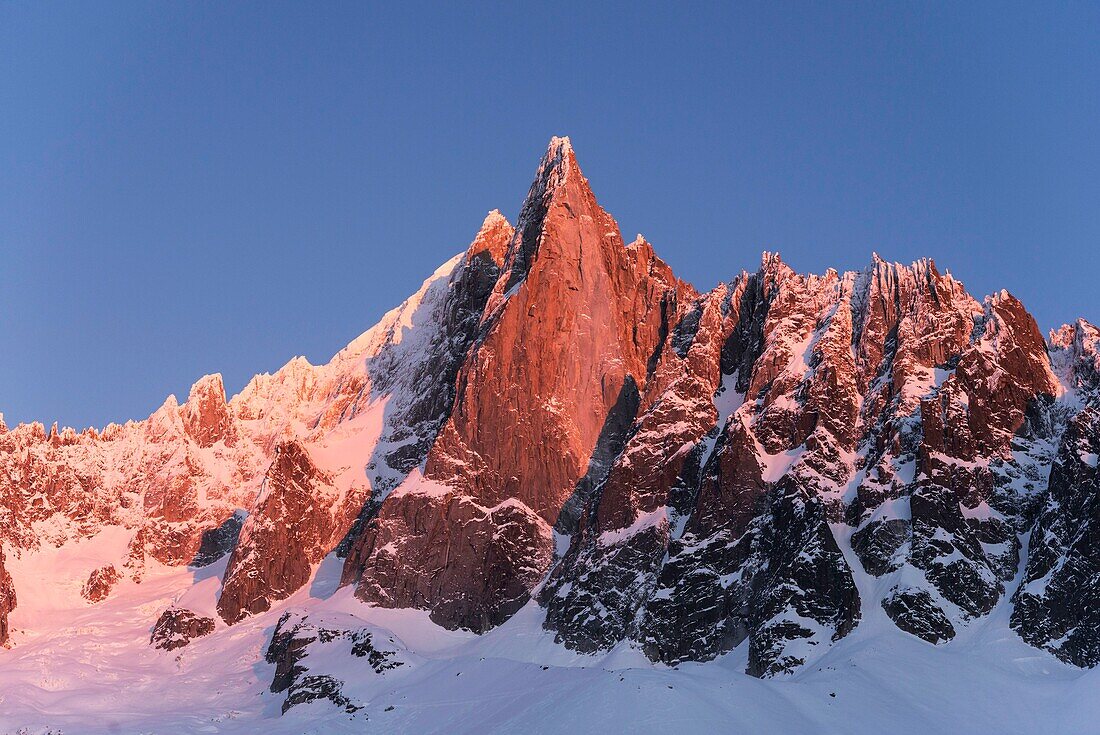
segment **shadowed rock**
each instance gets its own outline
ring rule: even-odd
[[[164,611],[154,625],[150,640],[151,644],[156,648],[170,651],[187,645],[196,638],[205,636],[214,632],[216,622],[211,618],[200,616],[189,610],[172,606]]]

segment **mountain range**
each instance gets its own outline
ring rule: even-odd
[[[0,676],[0,724],[33,732],[254,732],[260,719],[271,732],[340,732],[571,731],[605,721],[603,729],[712,731],[721,722],[791,731],[876,731],[903,711],[913,732],[940,731],[949,718],[984,712],[962,731],[1013,733],[1012,723],[1041,722],[1068,733],[1098,709],[1065,710],[1100,685],[1088,672],[1100,662],[1100,330],[1082,319],[1044,335],[1023,304],[1005,290],[979,299],[930,259],[904,265],[873,256],[863,271],[799,274],[773,253],[704,294],[678,278],[641,235],[628,244],[595,197],[567,138],[553,138],[513,225],[496,209],[486,217],[468,249],[439,267],[417,292],[322,366],[297,357],[273,374],[258,375],[228,401],[220,375],[202,377],[182,404],[172,395],[147,419],[80,432],[34,423],[0,427]],[[609,692],[637,685],[637,699]],[[894,711],[869,703],[893,695]]]

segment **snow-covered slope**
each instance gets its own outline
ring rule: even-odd
[[[655,665],[626,644],[600,655],[577,654],[554,642],[534,602],[485,636],[439,628],[420,610],[389,610],[361,604],[345,588],[337,589],[340,561],[331,557],[320,564],[309,584],[268,611],[231,627],[219,622],[215,633],[171,652],[149,646],[150,618],[174,600],[203,614],[214,614],[221,563],[198,571],[151,564],[140,586],[126,580],[109,600],[91,607],[79,596],[80,571],[109,560],[125,546],[125,529],[109,528],[90,541],[28,554],[11,564],[17,585],[48,577],[58,583],[27,600],[13,615],[14,646],[3,654],[0,732],[129,733],[183,734],[310,733],[465,733],[686,732],[938,733],[1089,732],[1100,713],[1100,672],[1075,668],[1023,643],[1008,627],[1007,606],[951,642],[937,648],[898,631],[882,611],[870,610],[860,626],[812,666],[789,678],[761,680],[744,674],[748,644],[707,664]],[[312,645],[301,662],[312,675],[338,677],[354,713],[323,698],[282,711],[288,692],[270,692],[278,667],[264,658],[277,623],[287,610],[338,630],[369,630],[372,645],[402,665],[377,673],[368,658],[351,655],[352,642],[343,638]],[[857,573],[861,591],[872,597],[876,579]]]
[[[1100,562],[1100,474],[1100,331],[1083,320],[1043,337],[1022,303],[1003,291],[980,301],[928,259],[905,265],[874,257],[863,271],[799,275],[775,253],[704,295],[676,278],[641,235],[628,245],[581,173],[569,139],[552,139],[514,227],[491,211],[468,249],[436,270],[419,291],[322,366],[297,358],[227,400],[219,375],[201,378],[182,405],[172,396],[148,419],[81,432],[30,424],[0,430],[0,732],[359,732],[374,725],[388,732],[769,731],[810,732],[1086,732],[1100,705]]]

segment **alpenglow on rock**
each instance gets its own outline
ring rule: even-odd
[[[1082,320],[1044,336],[1022,303],[1004,291],[980,300],[929,259],[906,265],[872,256],[866,268],[848,273],[798,274],[774,252],[704,294],[677,278],[643,236],[625,243],[615,220],[599,205],[567,138],[553,138],[513,226],[497,209],[489,213],[466,250],[440,267],[413,296],[321,366],[296,357],[273,374],[258,375],[228,401],[220,375],[201,378],[182,405],[172,395],[148,419],[79,432],[35,423],[0,429],[0,542],[0,643],[5,642],[17,592],[3,562],[35,549],[66,546],[104,532],[119,533],[126,551],[80,570],[90,610],[111,606],[118,590],[141,582],[148,565],[186,565],[220,586],[208,610],[174,605],[149,624],[159,648],[195,650],[252,619],[336,591],[313,583],[320,564],[337,565],[348,604],[417,609],[444,628],[486,633],[525,610],[562,646],[584,654],[629,647],[656,662],[708,661],[740,648],[748,674],[771,678],[806,668],[872,617],[931,651],[1000,610],[1023,641],[1080,667],[1100,664],[1100,480],[1100,331]],[[373,657],[376,676],[405,655],[380,632],[285,614],[267,653],[281,671],[271,689],[288,692],[285,708],[325,698],[354,712],[328,653]]]

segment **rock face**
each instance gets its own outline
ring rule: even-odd
[[[1005,291],[979,301],[929,259],[905,265],[874,257],[862,271],[797,274],[776,253],[703,295],[676,278],[641,235],[628,245],[589,189],[568,139],[554,138],[541,162],[514,228],[494,209],[466,251],[447,262],[407,301],[321,366],[296,358],[272,375],[259,375],[228,402],[219,375],[198,380],[183,406],[170,396],[148,419],[98,431],[0,425],[0,540],[18,550],[63,544],[117,525],[131,533],[124,563],[92,574],[85,595],[100,600],[122,573],[139,580],[147,558],[202,567],[230,553],[217,612],[231,625],[299,591],[330,552],[346,556],[341,579],[367,604],[425,609],[439,625],[482,632],[505,622],[535,596],[556,639],[579,652],[605,651],[625,642],[660,662],[707,661],[744,644],[750,675],[781,676],[810,664],[872,611],[929,644],[945,643],[1001,605],[1012,605],[1011,623],[1025,641],[1082,667],[1100,663],[1100,531],[1095,523],[1100,443],[1100,331],[1083,320],[1043,337],[1023,305]],[[361,646],[354,620],[319,622],[284,616],[268,653],[287,707],[320,697],[356,709],[341,675],[301,663],[318,645],[363,650],[377,674],[402,651]],[[170,609],[156,625],[165,648],[214,628],[214,621]],[[0,564],[0,641],[15,595]]]
[[[202,567],[210,565],[224,556],[232,552],[236,545],[245,519],[247,515],[244,511],[238,511],[228,518],[220,525],[214,528],[204,530],[201,537],[199,548],[189,565],[195,567]]]
[[[680,307],[694,293],[676,279],[643,239],[624,246],[616,222],[598,206],[567,139],[555,138],[542,162],[525,202],[500,273],[481,315],[477,338],[458,373],[454,407],[427,457],[425,470],[389,497],[364,533],[361,548],[350,560],[345,579],[357,583],[356,594],[365,601],[392,607],[414,606],[429,609],[433,620],[447,627],[483,630],[506,619],[523,604],[550,564],[553,548],[551,529],[587,471],[602,434],[618,420],[628,395],[644,385],[660,356],[660,349]]]
[[[642,384],[675,311],[679,284],[644,240],[625,248],[616,223],[597,203],[566,139],[555,139],[543,160],[520,215],[519,225],[481,322],[484,333],[457,379],[460,389],[454,410],[428,458],[425,477],[449,484],[491,506],[514,497],[551,524],[585,472],[596,441],[629,376]],[[589,360],[575,360],[577,354],[589,355]]]
[[[792,483],[785,483],[761,497],[762,511],[746,528],[719,531],[701,538],[689,533],[670,546],[668,560],[647,603],[640,633],[645,651],[653,658],[673,663],[688,660],[707,660],[749,639],[748,673],[759,676],[789,672],[806,662],[814,646],[837,640],[850,632],[860,618],[860,600],[848,566],[826,522],[824,504]]]
[[[189,610],[173,606],[164,611],[153,626],[150,642],[155,648],[171,651],[185,646],[196,638],[209,635],[215,631],[215,621],[211,618],[200,616]]]
[[[823,471],[838,472],[830,465],[814,467],[814,475],[801,479],[772,477],[773,454],[789,464],[800,444],[812,440],[825,449],[834,442],[829,416],[806,419],[793,415],[807,405],[843,411],[844,401],[815,397],[813,379],[837,380],[824,370],[809,375],[806,350],[811,340],[826,348],[832,335],[812,339],[825,288],[835,289],[837,277],[803,280],[770,254],[756,274],[745,274],[701,299],[672,333],[673,350],[665,354],[668,377],[643,404],[652,407],[643,413],[590,511],[586,531],[578,536],[541,596],[548,609],[547,622],[565,643],[584,649],[607,648],[626,637],[635,639],[652,658],[672,662],[710,659],[750,638],[750,673],[769,674],[792,669],[805,660],[807,648],[844,636],[858,621],[860,604],[851,573],[828,526],[825,501],[819,495],[831,486],[816,480]],[[605,576],[633,581],[626,587]],[[591,608],[611,614],[592,615]]]
[[[266,475],[254,509],[245,522],[225,572],[222,591],[217,603],[218,613],[228,623],[233,624],[250,614],[266,611],[274,601],[286,598],[309,581],[313,565],[319,562],[344,535],[366,498],[361,494],[341,499],[329,476],[318,469],[303,446],[295,440],[278,445],[273,462]]]
[[[90,602],[98,602],[107,598],[115,584],[119,581],[121,575],[113,565],[108,564],[92,571],[82,588],[81,595]]]
[[[0,549],[0,646],[7,645],[10,634],[8,616],[16,606],[17,600],[15,588],[10,574],[5,567],[5,558],[2,549]]]
[[[235,426],[228,406],[221,376],[216,374],[205,377],[193,386],[181,415],[185,431],[200,447],[209,448],[220,441],[230,445],[235,441]]]
[[[1015,595],[1011,624],[1029,644],[1049,650],[1063,660],[1085,668],[1100,664],[1100,504],[1100,478],[1096,472],[1100,449],[1100,330],[1081,320],[1076,325],[1064,327],[1051,337],[1056,361],[1063,370],[1068,387],[1085,407],[1070,421],[1060,441],[1050,474],[1049,489],[1030,535],[1030,550],[1023,581]]]
[[[528,601],[530,590],[537,585],[552,560],[554,545],[551,527],[528,508],[513,500],[488,509],[467,497],[454,495],[450,489],[429,484],[430,488],[445,495],[422,492],[423,486],[392,499],[380,517],[366,530],[364,548],[367,559],[356,587],[357,597],[386,607],[418,607],[430,609],[432,620],[446,627],[460,627],[482,632],[505,621]]]

